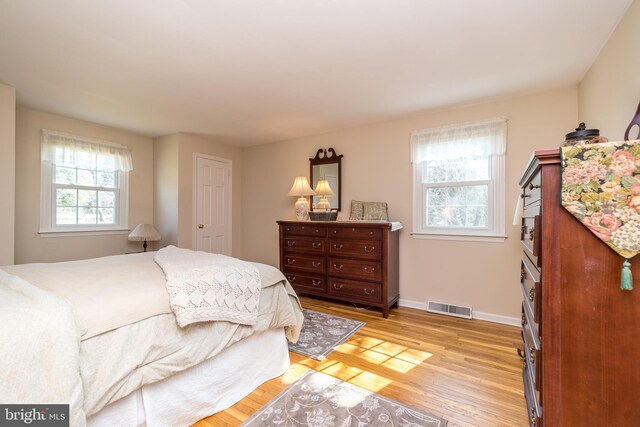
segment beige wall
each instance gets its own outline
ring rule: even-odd
[[[242,252],[242,224],[239,216],[242,209],[242,185],[243,179],[242,174],[243,166],[242,149],[217,142],[214,138],[209,138],[187,133],[179,133],[179,218],[178,243],[180,247],[193,248],[193,232],[195,227],[192,216],[193,212],[193,182],[194,178],[193,159],[193,154],[198,153],[220,158],[231,160],[232,164],[232,255],[240,258]]]
[[[179,149],[179,134],[174,134],[154,139],[153,144],[154,168],[154,225],[161,235],[160,247],[171,245],[178,245],[178,211]]]
[[[14,263],[14,235],[15,213],[15,158],[16,96],[15,88],[0,83],[0,198],[2,206],[0,210],[0,265],[9,265]]]
[[[517,183],[533,150],[561,145],[566,132],[577,124],[577,87],[571,88],[440,112],[419,114],[393,121],[285,142],[245,148],[243,162],[243,258],[278,266],[278,219],[294,219],[293,206],[296,198],[286,196],[295,176],[309,174],[308,158],[313,156],[318,148],[334,147],[343,157],[343,216],[348,215],[350,199],[389,202],[390,219],[401,221],[405,227],[400,233],[400,299],[425,304],[428,299],[473,306],[475,311],[516,318],[520,316],[521,291],[518,286],[520,254],[519,227],[510,225],[519,191]],[[503,243],[422,240],[411,237],[412,213],[412,167],[410,163],[409,135],[414,130],[505,115],[509,119],[506,173],[506,210],[508,239]]]
[[[601,134],[612,140],[623,140],[624,132],[631,120],[640,101],[640,79],[637,74],[640,67],[640,29],[640,1],[636,0],[632,4],[596,60],[582,81],[579,86],[579,116],[581,121],[585,121],[588,127],[593,127],[601,129]],[[637,126],[630,134],[631,139],[638,138]]]
[[[129,227],[133,228],[139,223],[153,223],[153,148],[151,139],[114,128],[22,107],[18,107],[16,117],[16,189],[15,258],[16,263],[47,262],[81,259],[124,253],[141,249],[139,242],[127,242],[127,234],[71,237],[40,237],[39,232],[40,202],[40,148],[41,128],[107,140],[131,147],[134,170],[129,173]]]

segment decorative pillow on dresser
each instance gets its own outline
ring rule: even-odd
[[[388,210],[386,202],[363,202],[363,220],[381,220],[388,221]]]
[[[352,199],[351,204],[350,220],[362,220],[363,218],[363,202],[361,201],[353,200]]]

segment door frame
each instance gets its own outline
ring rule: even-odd
[[[229,247],[230,257],[233,250],[232,231],[233,227],[232,210],[232,191],[233,187],[232,176],[232,160],[197,152],[193,152],[192,159],[193,178],[192,187],[192,220],[191,224],[192,230],[192,249],[197,251],[197,178],[198,174],[197,165],[197,158],[203,158],[209,160],[216,161],[228,164],[229,170],[229,191],[225,198],[225,202],[227,205],[227,213],[229,220]]]

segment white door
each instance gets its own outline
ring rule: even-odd
[[[223,254],[231,256],[232,247],[231,242],[231,161],[198,154],[194,154],[195,185],[194,216],[194,241],[196,250]]]

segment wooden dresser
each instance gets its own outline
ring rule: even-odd
[[[399,231],[402,227],[399,223],[379,222],[333,222],[311,221],[307,222],[287,221],[278,221],[280,241],[280,268],[296,291],[300,293],[329,297],[334,299],[381,308],[384,318],[388,317],[390,307],[397,303],[399,296],[398,237]]]
[[[523,347],[519,352],[523,358],[524,393],[531,426],[561,427],[598,426],[640,426],[640,370],[638,366],[640,354],[640,258],[630,260],[636,287],[633,291],[622,291],[620,287],[622,258],[594,235],[560,205],[560,149],[535,151],[520,182],[524,204],[521,233],[523,251],[521,265]]]

